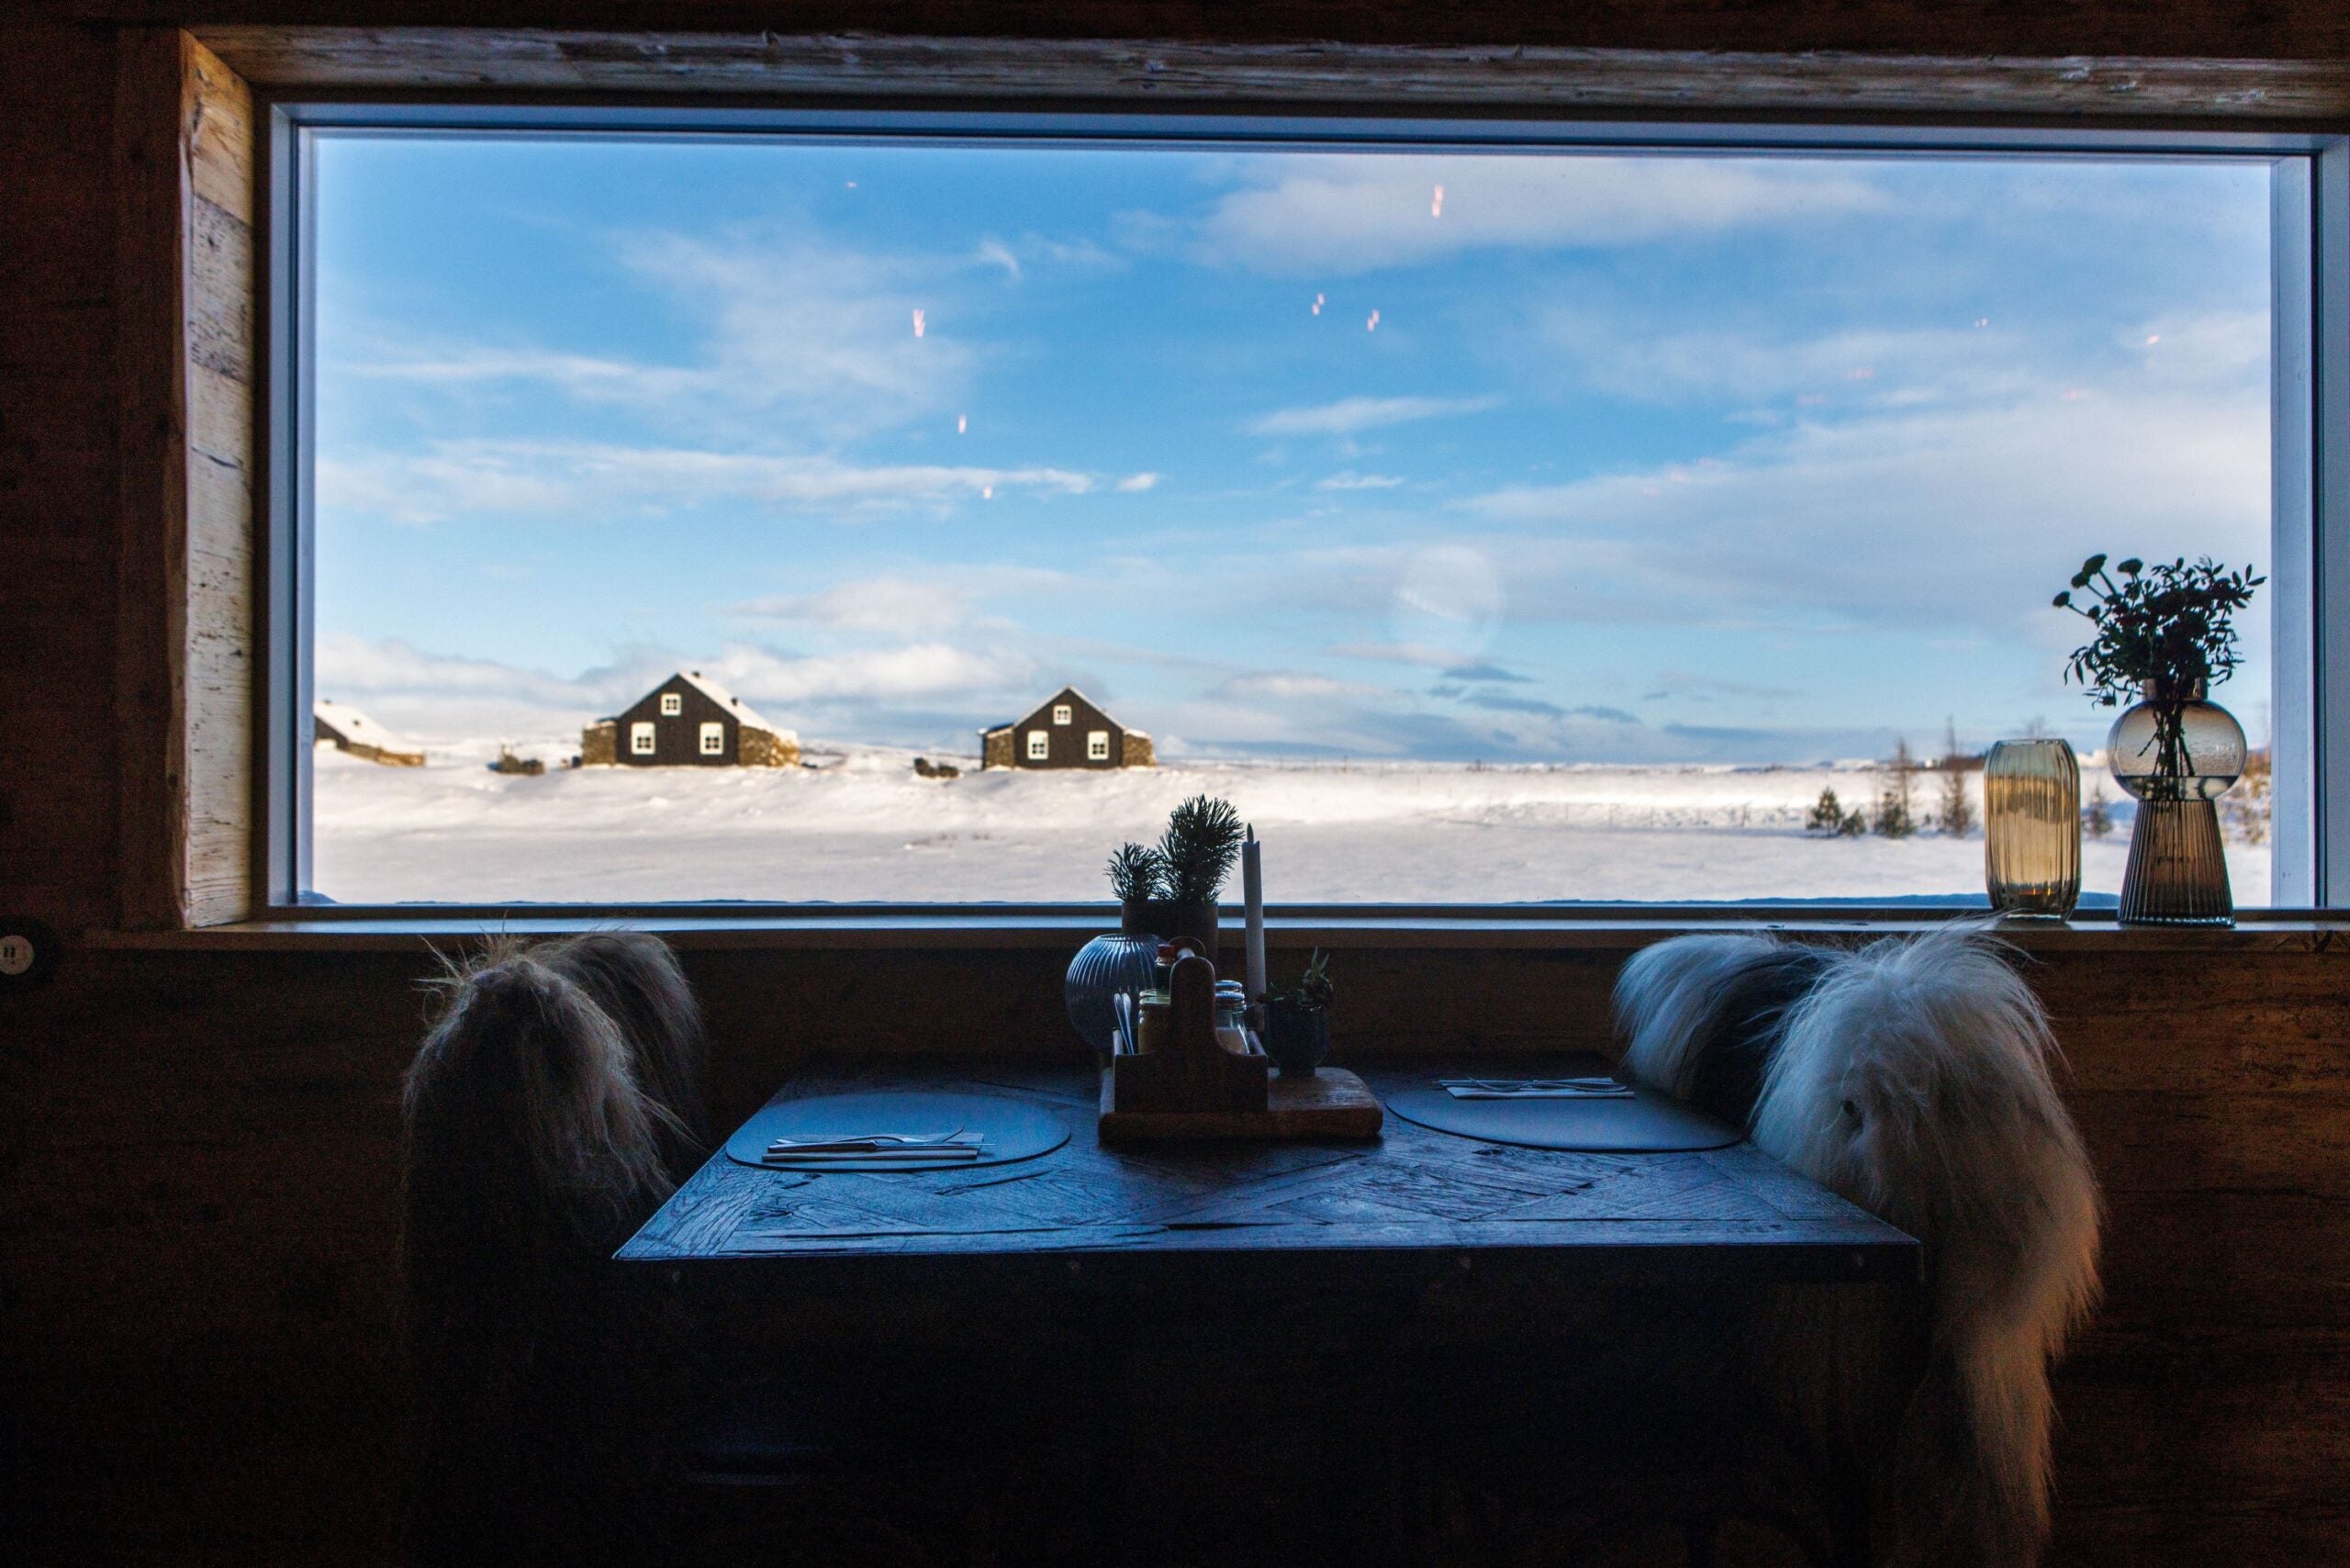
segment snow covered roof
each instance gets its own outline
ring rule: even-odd
[[[1023,719],[988,726],[979,732],[984,737],[1010,731],[1064,698],[1074,698],[1109,717],[1107,709],[1073,686],[1065,686]],[[1121,724],[1122,733],[1145,740],[1151,739],[1147,733]]]
[[[346,743],[369,745],[386,751],[405,753],[420,753],[422,748],[394,736],[353,707],[328,699],[316,699],[313,705],[314,720],[330,728]]]
[[[676,678],[684,680],[714,702],[732,712],[744,725],[767,731],[782,739],[797,741],[796,732],[770,722],[723,687],[697,670],[679,671]]]

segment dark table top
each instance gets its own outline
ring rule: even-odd
[[[1428,1130],[1390,1115],[1376,1143],[1206,1144],[1107,1150],[1095,1137],[1098,1081],[1088,1068],[934,1060],[880,1062],[806,1071],[778,1091],[777,1099],[846,1090],[972,1088],[1036,1096],[1068,1117],[1072,1137],[1058,1151],[1027,1162],[975,1169],[868,1174],[753,1169],[715,1154],[617,1254],[622,1264],[661,1266],[673,1281],[741,1285],[787,1269],[798,1284],[845,1271],[867,1288],[895,1270],[932,1285],[968,1286],[1009,1273],[1120,1271],[1125,1277],[1322,1266],[1345,1253],[1349,1281],[1403,1280],[1442,1269],[1537,1270],[1578,1279],[1914,1282],[1921,1258],[1916,1241],[1744,1144],[1697,1153],[1595,1155],[1503,1147]],[[1447,1072],[1495,1070],[1494,1062],[1425,1058],[1356,1070],[1382,1094]],[[1508,1071],[1536,1077],[1557,1065],[1513,1057]]]

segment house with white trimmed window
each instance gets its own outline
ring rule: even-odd
[[[1022,720],[980,731],[982,768],[1110,768],[1156,766],[1153,745],[1148,734],[1122,725],[1074,688],[1067,686]]]
[[[790,767],[800,761],[800,746],[795,731],[772,723],[701,671],[690,670],[675,673],[621,714],[595,721],[582,731],[582,766],[679,767]]]

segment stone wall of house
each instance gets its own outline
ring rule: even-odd
[[[1123,734],[1121,766],[1127,767],[1147,767],[1155,766],[1155,754],[1152,741],[1147,734],[1129,731]]]
[[[739,733],[739,757],[742,767],[795,767],[800,759],[800,749],[795,738],[787,738],[763,729],[744,724]]]
[[[602,720],[583,727],[581,741],[581,766],[617,766],[617,722],[611,720]]]
[[[1011,768],[1014,766],[1013,731],[1009,727],[1000,730],[988,732],[983,734],[982,769],[996,767]]]
[[[426,759],[422,751],[409,752],[392,750],[364,742],[348,742],[341,748],[352,756],[385,766],[398,767],[421,767]]]

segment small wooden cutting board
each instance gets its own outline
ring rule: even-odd
[[[1268,1083],[1268,1104],[1265,1109],[1172,1112],[1120,1111],[1113,1108],[1112,1078],[1105,1072],[1101,1089],[1100,1139],[1105,1144],[1201,1140],[1271,1140],[1370,1139],[1378,1137],[1384,1115],[1379,1099],[1358,1076],[1342,1069],[1322,1068],[1310,1077],[1272,1076]]]

